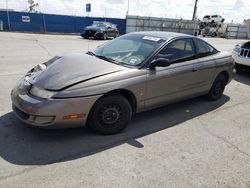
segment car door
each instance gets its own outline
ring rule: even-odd
[[[171,42],[165,47],[156,55],[156,59],[160,57],[167,58],[171,63],[171,65],[167,67],[155,67],[155,69],[148,69],[147,74],[147,84],[145,104],[145,108],[151,108],[173,102],[182,99],[191,95],[194,93],[196,87],[199,87],[200,83],[200,75],[196,74],[196,70],[194,68],[197,60],[195,58],[195,49],[194,44],[192,39],[188,38],[181,38],[183,39],[178,39]]]
[[[210,89],[214,76],[215,72],[214,74],[215,61],[214,56],[218,51],[210,45],[201,39],[195,38],[194,41],[196,48],[196,56],[197,60],[195,64],[194,63],[194,68],[196,76],[199,77],[200,81],[200,87],[195,88],[195,92],[201,92],[199,93],[206,92]]]

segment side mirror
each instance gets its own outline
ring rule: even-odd
[[[170,66],[171,63],[168,59],[164,58],[159,58],[157,59],[152,61],[150,65],[150,68],[153,69],[156,67],[165,67]]]

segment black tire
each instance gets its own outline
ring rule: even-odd
[[[115,38],[116,38],[120,35],[119,34],[117,31],[114,37]]]
[[[237,72],[241,72],[242,70],[242,68],[239,64],[235,63],[235,67],[234,67]]]
[[[207,99],[213,101],[220,99],[223,94],[225,87],[227,83],[227,79],[225,74],[219,74],[216,78],[209,92],[206,96]]]
[[[212,37],[218,36],[217,35],[214,31],[212,34]]]
[[[107,33],[104,33],[103,36],[103,40],[107,40]]]
[[[102,134],[114,134],[119,132],[125,128],[131,119],[132,117],[132,109],[130,104],[127,99],[126,100],[123,96],[116,94],[118,95],[110,95],[102,98],[98,101],[96,103],[93,107],[90,113],[90,115],[88,121],[88,125],[90,129],[91,129],[95,132]]]

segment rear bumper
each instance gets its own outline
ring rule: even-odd
[[[95,102],[100,96],[95,96],[78,98],[62,99],[48,99],[46,100],[42,99],[38,99],[28,94],[22,95],[17,92],[12,92],[11,96],[13,105],[13,111],[16,116],[23,122],[32,126],[47,128],[67,128],[80,127],[85,125],[87,121],[87,118],[91,108]],[[81,117],[73,119],[68,119],[64,117],[71,115],[75,115],[76,114]]]

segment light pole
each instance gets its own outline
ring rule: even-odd
[[[126,15],[130,14],[129,13],[129,0],[128,1],[127,6],[127,10]]]
[[[11,30],[10,21],[9,13],[8,6],[8,0],[6,0],[6,7],[7,19],[9,30],[10,31]]]
[[[197,4],[198,0],[195,0],[195,2],[193,14],[192,20],[195,20],[196,16],[197,8]]]

